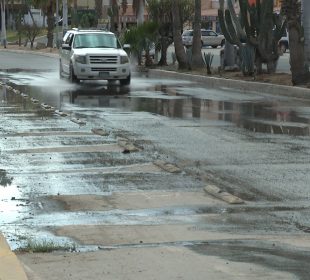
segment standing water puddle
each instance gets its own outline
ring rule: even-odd
[[[285,98],[252,93],[247,95],[237,91],[233,92],[227,89],[213,89],[203,88],[185,81],[162,80],[134,78],[130,87],[121,87],[116,84],[110,84],[95,82],[85,82],[78,85],[71,85],[64,81],[58,84],[58,87],[46,87],[46,83],[36,81],[35,86],[21,85],[14,86],[20,90],[39,100],[39,102],[46,103],[60,110],[71,104],[89,108],[117,108],[126,111],[142,111],[165,116],[170,118],[191,119],[229,122],[246,129],[257,132],[276,134],[303,135],[309,135],[310,109],[310,104],[305,103],[293,104],[293,101]],[[52,91],[48,95],[47,91]]]

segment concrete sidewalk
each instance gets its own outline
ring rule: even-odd
[[[0,280],[26,280],[28,279],[20,262],[16,256],[11,250],[4,236],[0,233]]]

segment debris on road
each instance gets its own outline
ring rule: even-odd
[[[212,195],[230,204],[241,204],[245,202],[241,199],[227,192],[222,191],[221,189],[214,185],[207,185],[204,189],[207,193]]]

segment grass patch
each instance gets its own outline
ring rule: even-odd
[[[72,243],[70,243],[60,244],[50,240],[40,240],[40,241],[28,239],[27,243],[24,248],[19,249],[22,251],[38,253],[46,253],[56,251],[75,251],[76,249],[76,245]]]
[[[19,37],[17,31],[9,30],[6,31],[7,41],[10,42],[18,42]],[[38,37],[42,36],[47,35],[47,31],[46,29],[42,29],[37,37]],[[23,34],[21,36],[21,40],[24,41],[28,38]]]

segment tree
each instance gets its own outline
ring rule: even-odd
[[[47,47],[53,48],[53,38],[54,20],[54,10],[55,10],[54,6],[55,4],[53,0],[47,0],[46,6],[46,10],[47,22]]]
[[[182,29],[180,19],[180,2],[177,0],[172,0],[172,8],[171,6],[173,25],[172,23],[173,29],[173,37],[175,49],[176,58],[178,62],[178,65],[179,69],[187,69],[188,67],[188,61],[182,42],[181,31]]]
[[[158,27],[157,23],[149,21],[137,26],[133,27],[124,34],[123,39],[124,43],[130,44],[131,48],[131,54],[138,59],[138,65],[142,65],[142,54],[144,51],[145,57],[145,66],[151,66],[152,62],[149,51],[153,43],[156,39]]]
[[[133,2],[132,6],[135,13],[137,17],[137,25],[143,24],[144,20],[145,1],[146,2],[147,1],[143,0],[133,0]]]
[[[110,18],[110,28],[111,32],[115,32],[116,30],[116,24],[118,21],[118,15],[119,17],[118,8],[118,1],[116,0],[110,0],[110,7],[108,13],[108,14]]]
[[[304,30],[305,42],[305,46],[304,44],[305,50],[305,59],[309,66],[310,62],[310,16],[309,18],[310,10],[310,1],[308,0],[302,0],[302,9],[303,13],[302,18],[302,25]]]
[[[71,23],[72,27],[77,27],[78,25],[78,21],[77,6],[77,0],[73,0],[73,10],[72,17],[72,21]]]
[[[159,43],[155,42],[156,46],[156,51],[161,50],[161,56],[158,65],[162,66],[167,65],[167,50],[169,46],[173,41],[172,36],[172,32],[171,9],[171,0],[148,0],[147,8],[150,19],[158,24],[158,36],[159,34],[158,42]]]
[[[5,6],[6,6],[5,0],[0,0],[1,17],[1,35],[2,43],[5,49],[6,47],[7,42],[6,33],[6,23],[5,8],[6,10]]]
[[[37,37],[41,30],[37,25],[34,25],[24,24],[21,29],[23,33],[24,34],[25,34],[27,38],[30,42],[30,46],[32,50],[34,42],[34,41],[36,37]]]
[[[307,84],[310,79],[309,70],[305,62],[304,45],[304,38],[303,31],[301,23],[301,0],[282,0],[282,5],[281,12],[286,16],[287,20],[287,25],[289,36],[290,59],[290,63],[292,76],[292,81],[293,85],[298,85]]]
[[[195,0],[195,9],[194,22],[193,35],[192,54],[192,58],[191,65],[192,69],[201,68],[205,65],[204,64],[201,52],[202,43],[201,42],[201,0]]]
[[[172,10],[173,4],[171,0],[147,0],[147,8],[150,19],[158,23],[159,28],[158,30],[159,36],[158,40],[159,44],[158,48],[161,52],[161,56],[158,65],[167,65],[167,50],[169,46],[173,41],[173,29]],[[179,8],[179,17],[181,33],[182,33],[182,29],[183,23],[191,17],[193,13],[194,9],[193,0],[180,0],[176,3],[179,3],[178,10]]]
[[[121,11],[122,18],[121,23],[122,21],[122,27],[126,29],[126,23],[124,15],[125,15],[128,7],[128,3],[127,0],[121,0],[121,9],[122,13]]]
[[[102,16],[102,8],[103,8],[102,4],[102,0],[95,0],[95,9],[97,20],[100,20]]]
[[[33,6],[41,8],[44,14],[46,15],[47,19],[47,47],[53,48],[53,40],[54,20],[54,14],[56,7],[56,1],[52,0],[32,0],[32,2]],[[34,20],[33,19],[33,24],[36,25]],[[29,8],[30,4],[30,2],[28,5]]]

